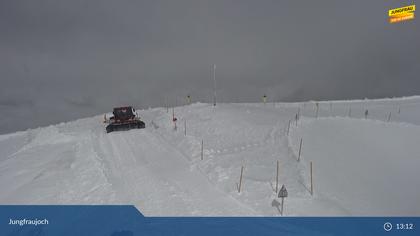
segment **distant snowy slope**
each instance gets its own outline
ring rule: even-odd
[[[175,108],[175,115],[178,119],[177,130],[173,127],[171,111],[161,108],[138,111],[146,123],[146,129],[117,132],[106,134],[102,115],[60,124],[0,136],[0,204],[134,204],[146,215],[164,216],[173,215],[279,215],[278,200],[275,191],[276,162],[280,163],[279,185],[285,184],[289,192],[284,211],[284,215],[420,215],[416,202],[420,199],[419,180],[416,175],[420,161],[418,141],[420,137],[420,97],[394,99],[318,102],[318,119],[316,103],[218,104],[217,108],[209,104],[198,103]],[[314,197],[309,192],[309,160],[314,162]],[[242,165],[244,169],[241,193],[237,189]],[[297,161],[300,137],[303,143],[301,162]],[[293,119],[297,112],[302,116],[297,125]],[[288,137],[287,130],[290,119],[292,123]],[[200,146],[204,143],[202,161]],[[369,114],[366,120],[363,115],[367,109]]]

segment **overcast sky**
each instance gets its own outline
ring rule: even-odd
[[[57,0],[39,1],[1,0],[0,8],[0,133],[12,132],[93,115],[111,110],[113,106],[131,104],[139,108],[162,106],[165,98],[169,98],[174,105],[176,96],[180,100],[190,93],[194,101],[212,101],[212,63],[218,64],[216,72],[219,100],[236,102],[245,101],[260,101],[263,94],[267,94],[269,100],[284,101],[389,97],[420,94],[420,19],[389,25],[387,17],[388,9],[414,3],[413,1],[381,0],[372,1],[358,0],[337,1],[225,0],[170,0],[166,1],[118,0]]]

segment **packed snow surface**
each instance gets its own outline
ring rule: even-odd
[[[146,128],[106,133],[103,115],[45,127],[0,136],[0,204],[134,204],[146,216],[279,216],[281,211],[280,200],[276,193],[276,169],[279,162],[278,190],[284,183],[289,193],[284,203],[284,216],[370,216],[390,215],[401,216],[420,216],[420,144],[420,97],[371,100],[252,104],[218,104],[216,108],[209,104],[198,103],[175,107],[174,112],[178,119],[176,131],[172,119],[172,109],[159,108],[137,111],[146,123]],[[311,194],[310,162],[313,166],[313,194]],[[241,168],[244,167],[241,191],[238,191]],[[302,144],[299,158],[300,140]]]

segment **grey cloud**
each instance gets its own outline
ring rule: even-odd
[[[340,99],[411,95],[420,94],[419,70],[420,54],[420,36],[418,20],[392,25],[387,23],[387,9],[411,3],[410,1],[271,1],[208,0],[146,1],[77,0],[71,1],[57,0],[17,1],[0,1],[0,97],[10,113],[9,118],[0,119],[0,133],[9,132],[83,117],[105,112],[120,104],[132,104],[140,108],[162,106],[166,98],[174,105],[176,100],[184,102],[186,94],[191,94],[194,101],[211,101],[212,94],[211,65],[217,63],[217,82],[220,101],[259,101],[263,93],[278,101],[296,101],[316,99]],[[0,112],[4,113],[5,106],[0,106]],[[28,115],[34,118],[27,122]]]

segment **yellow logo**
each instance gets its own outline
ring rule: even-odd
[[[388,11],[389,21],[391,23],[395,23],[408,20],[414,19],[415,5],[409,5],[411,6],[407,6],[399,8],[392,9]]]

